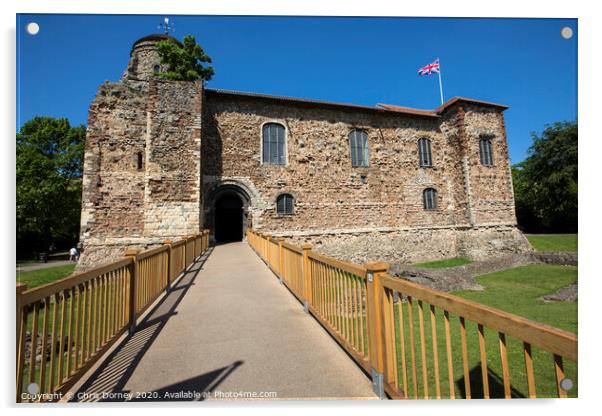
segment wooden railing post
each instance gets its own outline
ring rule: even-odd
[[[272,237],[269,235],[267,235],[265,236],[266,240],[266,258],[268,265],[270,265],[272,268],[273,269],[271,254],[272,250],[271,241]]]
[[[384,371],[384,326],[382,310],[382,286],[380,280],[381,276],[390,268],[389,264],[382,262],[364,264],[367,271],[367,294],[366,298],[367,306],[367,313],[369,344],[369,352],[371,367],[371,373],[374,392],[381,398],[385,398],[384,389],[384,381],[383,377]]]
[[[279,277],[281,285],[285,279],[286,281],[284,274],[284,263],[283,246],[284,238],[276,237],[278,238],[273,238],[273,242],[274,240],[278,245],[278,268],[277,274]]]
[[[166,271],[167,279],[166,292],[167,292],[172,289],[171,288],[171,284],[173,279],[173,275],[172,268],[173,268],[172,261],[172,240],[165,240],[163,244],[168,246],[167,254]]]
[[[132,259],[132,263],[130,267],[129,297],[129,301],[128,305],[129,311],[128,310],[129,324],[129,333],[132,334],[135,332],[137,316],[137,283],[138,265],[137,256],[140,251],[139,249],[128,249],[126,252],[125,257],[129,257]]]
[[[306,243],[301,245],[303,252],[303,258],[302,267],[303,273],[304,295],[305,298],[304,303],[304,309],[306,313],[309,313],[309,306],[313,305],[312,284],[312,277],[309,257],[309,253],[312,248],[311,244]]]
[[[189,266],[191,265],[194,260],[194,253],[190,254],[191,249],[190,251],[189,247],[192,245],[192,251],[194,251],[194,246],[193,237],[189,235],[185,237],[186,242],[185,243],[185,254],[186,258],[185,263],[185,270]]]
[[[198,238],[198,234],[194,234],[196,235],[193,235],[193,259],[194,257],[195,261],[198,256],[197,251],[197,247],[198,243],[197,242]]]
[[[23,309],[22,294],[27,288],[27,284],[23,283],[17,283],[16,288],[16,350],[17,354],[16,377],[16,402],[22,402],[21,397],[23,385],[23,371],[25,360],[25,349],[26,317]]]

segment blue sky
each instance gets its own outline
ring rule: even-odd
[[[577,19],[360,18],[208,16],[171,16],[177,38],[192,33],[212,58],[216,74],[208,87],[372,105],[380,102],[427,109],[440,105],[437,76],[419,77],[416,70],[438,57],[441,61],[445,99],[458,95],[510,105],[505,115],[511,159],[514,164],[524,159],[531,141],[530,132],[542,132],[545,124],[577,118]],[[132,42],[156,31],[164,16],[148,15],[43,15],[17,14],[17,127],[36,115],[67,117],[73,125],[86,123],[88,107],[98,88],[105,80],[116,81],[126,67]],[[27,35],[24,27],[31,21],[37,22],[41,29],[36,36]],[[559,33],[566,26],[573,28],[574,36],[565,40]]]

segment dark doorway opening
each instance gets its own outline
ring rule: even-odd
[[[242,241],[243,233],[243,202],[238,196],[232,195],[225,195],[216,200],[215,211],[215,236],[216,242],[223,242]]]

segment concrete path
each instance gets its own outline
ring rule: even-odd
[[[72,264],[76,264],[75,262],[67,260],[56,260],[52,261],[49,261],[45,263],[43,262],[26,264],[22,265],[17,265],[16,269],[18,273],[19,272],[25,272],[39,270],[56,267]]]
[[[141,325],[136,333],[121,344],[78,391],[74,399],[80,401],[160,400],[273,399],[375,399],[368,378],[314,319],[304,313],[302,306],[244,242],[216,246],[190,270],[165,300],[158,304]]]

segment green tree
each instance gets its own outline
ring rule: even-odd
[[[161,63],[168,66],[168,71],[162,72],[158,72],[156,76],[174,80],[184,80],[189,81],[202,80],[209,81],[212,77],[214,73],[212,66],[203,64],[208,64],[212,62],[210,57],[206,55],[202,47],[196,43],[195,37],[191,35],[185,36],[182,44],[171,38],[158,42],[157,46],[158,52],[161,58]]]
[[[16,137],[16,209],[17,231],[17,253],[22,256],[37,251],[46,251],[51,243],[59,247],[73,244],[78,240],[81,204],[83,152],[85,136],[85,126],[71,127],[66,118],[36,117],[24,123]]]
[[[513,166],[512,171],[516,202],[518,223],[528,232],[577,232],[578,182],[577,157],[578,127],[577,122],[558,122],[546,127],[540,137],[532,133],[533,143],[529,150],[528,157],[524,161]]]

